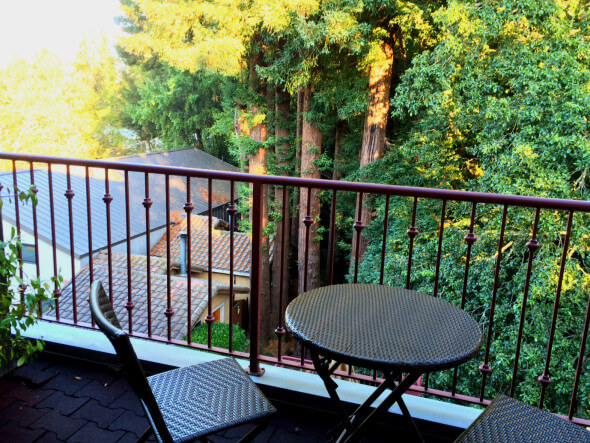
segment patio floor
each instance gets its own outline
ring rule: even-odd
[[[138,400],[118,370],[102,365],[66,358],[45,353],[33,362],[14,371],[0,379],[0,440],[10,442],[45,442],[49,441],[88,442],[134,442],[147,429],[148,424]],[[279,414],[261,435],[256,438],[255,442],[316,442],[329,441],[327,431],[333,424],[332,420],[304,411],[296,411],[278,406]],[[241,427],[213,436],[211,440],[221,442],[234,441],[247,431]],[[391,441],[393,434],[382,430],[375,430],[361,441],[370,442]]]

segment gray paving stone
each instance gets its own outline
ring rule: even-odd
[[[52,411],[30,425],[31,428],[36,429],[44,429],[48,431],[54,432],[59,440],[65,440],[69,438],[85,425],[87,424],[87,420],[75,419],[63,415],[57,410],[52,410]]]
[[[51,365],[51,362],[44,359],[38,359],[26,365],[20,366],[11,372],[10,376],[25,380],[29,385],[40,386],[55,377],[59,372],[55,367]]]
[[[29,386],[21,382],[19,385],[10,391],[4,394],[3,398],[10,398],[21,401],[31,406],[35,406],[36,405],[51,395],[56,392],[53,390],[42,390],[33,386]]]
[[[87,420],[96,423],[99,428],[106,429],[114,421],[126,411],[125,409],[106,407],[101,406],[99,403],[92,399],[91,399],[71,415],[72,418],[78,418]]]
[[[23,402],[15,401],[15,402],[0,412],[0,419],[5,421],[3,417],[10,418],[10,421],[22,426],[29,426],[51,411],[51,409],[41,409],[32,407]]]
[[[73,395],[92,381],[92,379],[86,378],[76,375],[65,375],[60,373],[60,374],[50,380],[42,386],[42,389],[48,389],[59,390],[63,392],[68,395]]]
[[[14,422],[10,422],[0,428],[0,437],[1,441],[8,442],[30,442],[34,441],[40,437],[46,432],[42,429],[30,429],[23,427],[19,426]]]
[[[130,387],[129,389],[111,403],[108,407],[115,408],[121,408],[133,411],[137,415],[143,417],[146,415],[137,396],[134,391],[133,392]]]
[[[122,430],[134,433],[137,437],[140,437],[150,425],[147,419],[143,417],[139,417],[134,413],[130,411],[126,411],[109,426],[108,429],[113,430]]]
[[[93,380],[73,395],[77,397],[86,397],[94,399],[104,406],[108,406],[110,404],[128,390],[128,385],[122,378],[109,383],[103,383],[97,380]]]
[[[90,398],[82,397],[82,398],[65,395],[62,391],[56,391],[36,406],[40,408],[49,408],[60,411],[64,415],[68,416],[88,402]]]
[[[95,423],[89,422],[76,432],[75,434],[68,438],[68,442],[77,443],[99,442],[103,443],[116,442],[125,434],[124,431],[111,431],[99,428]]]
[[[138,438],[135,434],[130,432],[126,432],[117,442],[118,443],[136,443]]]
[[[58,442],[60,441],[55,433],[47,431],[45,431],[45,432],[39,439],[35,440],[35,443],[53,443]]]

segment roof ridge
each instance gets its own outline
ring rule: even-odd
[[[122,156],[110,157],[110,159],[122,159],[129,158],[146,157],[152,155],[156,155],[168,152],[176,152],[190,150],[198,150],[197,148],[193,147],[185,147],[187,148],[172,149],[168,149],[160,151],[142,153],[140,154],[134,154],[126,155]]]

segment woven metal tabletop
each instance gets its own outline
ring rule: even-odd
[[[459,438],[457,442],[474,443],[499,442],[507,443],[546,442],[564,443],[569,442],[590,443],[590,433],[581,427],[568,422],[549,413],[514,400],[508,397],[499,395],[490,405]]]
[[[478,324],[464,311],[443,300],[414,291],[392,287],[364,284],[348,284],[323,287],[304,293],[290,303],[286,311],[286,325],[291,334],[309,347],[317,349],[320,354],[341,362],[369,368],[427,372],[456,366],[474,357],[482,343],[482,335]]]

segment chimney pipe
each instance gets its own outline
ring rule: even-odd
[[[183,231],[179,233],[180,245],[180,274],[186,274],[187,272],[187,231]]]

